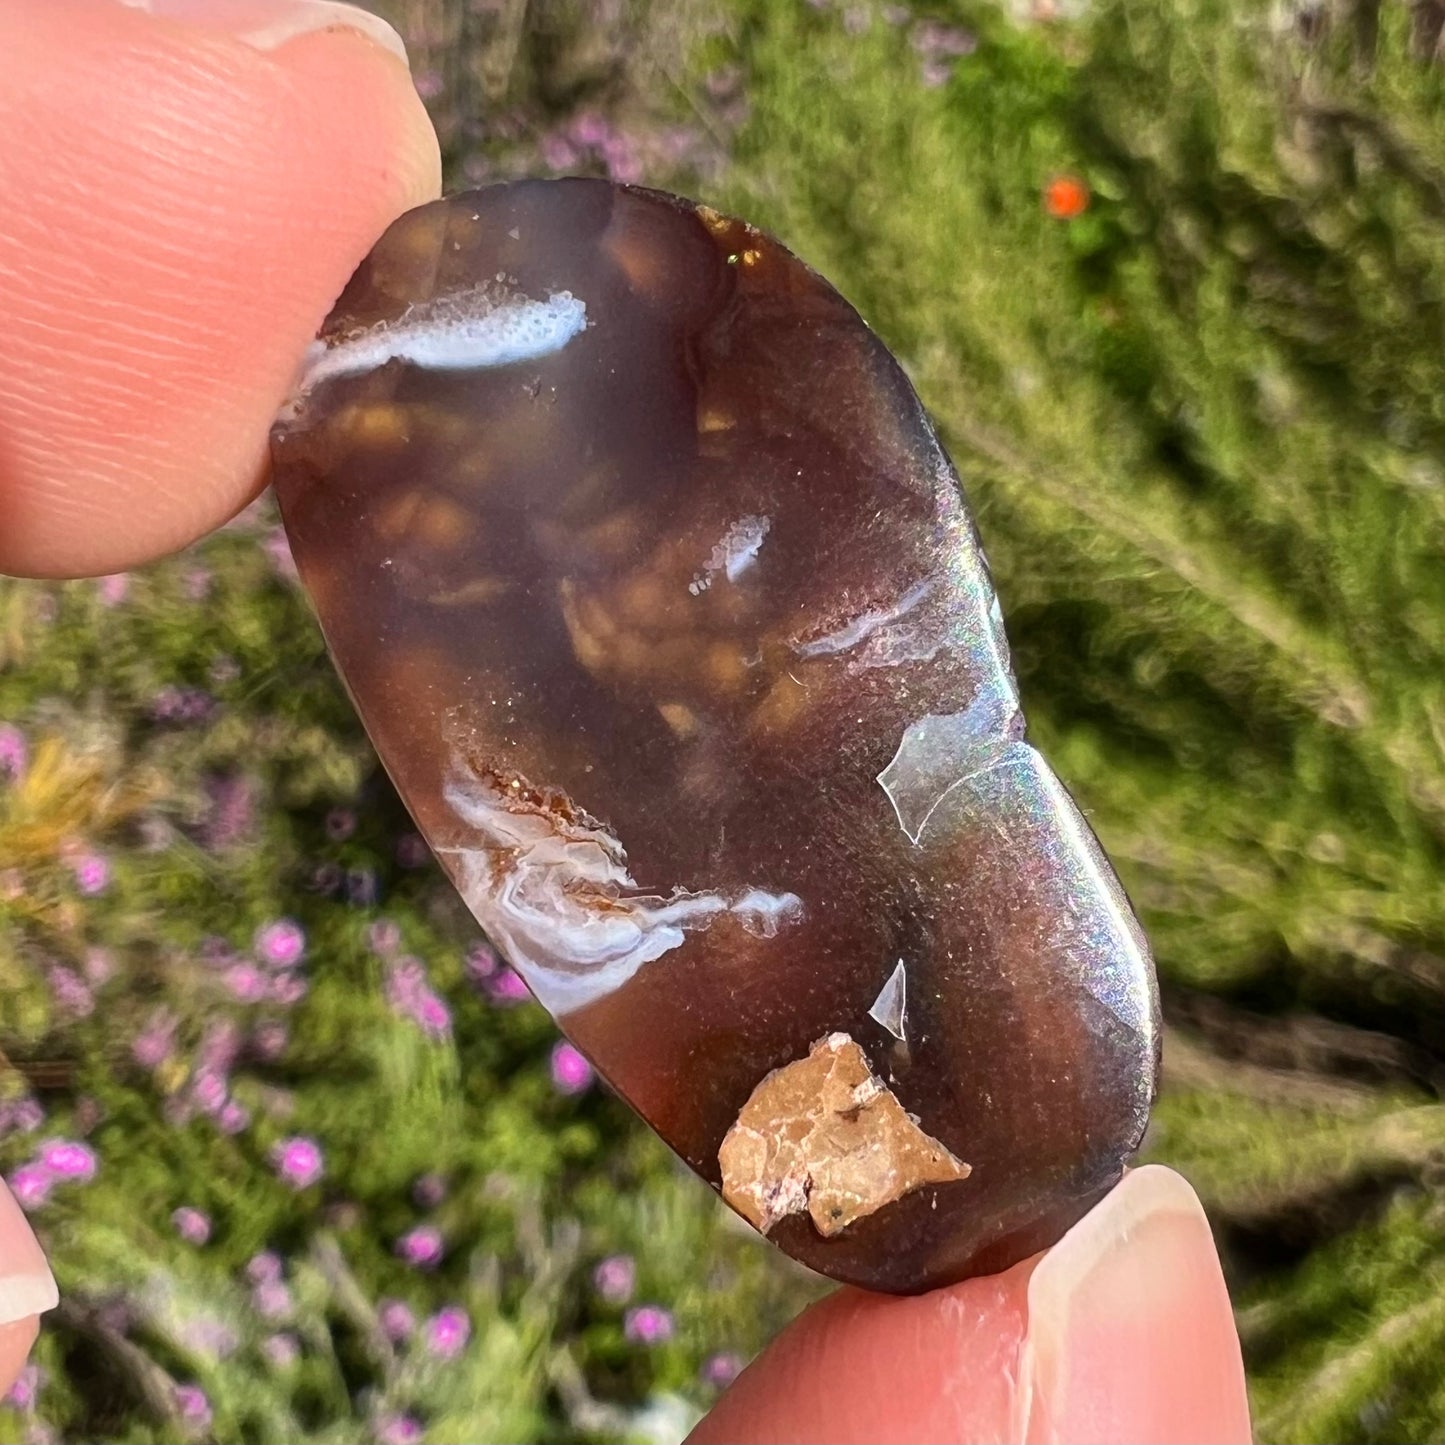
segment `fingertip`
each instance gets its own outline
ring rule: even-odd
[[[1029,1324],[1021,1372],[1025,1385],[1025,1440],[1029,1442],[1198,1442],[1232,1445],[1252,1439],[1241,1352],[1228,1294],[1207,1218],[1194,1191],[1181,1176],[1161,1166],[1145,1166],[1132,1172],[1041,1260],[1027,1287]]]
[[[1132,1172],[1049,1251],[990,1278],[975,1279],[917,1298],[891,1298],[843,1289],[796,1319],[742,1375],[690,1438],[690,1445],[793,1441],[926,1441],[1157,1445],[1188,1441],[1236,1445],[1251,1438],[1240,1349],[1228,1296],[1207,1220],[1191,1187],[1171,1170],[1150,1165]]]
[[[1016,1371],[1026,1324],[1027,1281],[1035,1262],[1029,1260],[1000,1275],[972,1280],[918,1297],[887,1297],[845,1287],[814,1306],[796,1320],[748,1367],[689,1438],[689,1445],[741,1445],[745,1442],[1006,1442],[1020,1439]]]
[[[56,1306],[58,1299],[57,1287],[42,1249],[23,1211],[6,1185],[0,1181],[0,1325],[23,1323]]]
[[[24,1367],[39,1332],[39,1318],[32,1315],[0,1326],[0,1395],[4,1394],[15,1383]]]
[[[307,344],[359,261],[396,215],[438,194],[441,168],[435,135],[403,64],[363,28],[335,23],[310,29],[268,21],[266,44],[207,25],[96,0],[55,7],[46,0],[18,2],[0,12],[0,114],[8,141],[0,160],[0,271],[15,281],[0,326],[0,571],[63,576],[121,570],[183,545],[245,506],[263,482],[268,431]],[[347,7],[323,7],[332,20]]]

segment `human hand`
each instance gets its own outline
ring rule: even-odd
[[[108,573],[142,563],[190,542],[238,511],[263,485],[269,424],[289,389],[301,354],[353,269],[393,217],[439,190],[437,143],[388,29],[369,16],[320,0],[0,0],[0,269],[8,299],[0,320],[0,571],[48,577]],[[1053,1250],[1004,1274],[905,1300],[841,1291],[794,1323],[744,1375],[693,1436],[696,1441],[788,1440],[1243,1441],[1250,1437],[1238,1343],[1209,1229],[1189,1186],[1167,1170],[1138,1169]],[[0,1388],[15,1378],[36,1331],[35,1315],[54,1303],[54,1285],[22,1213],[0,1197],[0,1322]]]

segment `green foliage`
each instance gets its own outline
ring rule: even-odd
[[[1261,1439],[1423,1441],[1440,1438],[1442,1164],[1441,708],[1441,86],[1424,7],[1105,0],[1078,18],[1042,24],[981,2],[931,6],[918,17],[769,0],[621,6],[609,30],[586,8],[396,4],[418,63],[443,75],[435,110],[457,179],[541,169],[538,149],[589,108],[630,129],[649,181],[694,190],[767,226],[834,281],[905,361],[960,466],[997,578],[1034,734],[1087,809],[1140,908],[1159,957],[1169,1023],[1165,1087],[1147,1149],[1193,1178],[1215,1222],[1239,1308]],[[94,584],[0,585],[0,715],[30,741],[29,772],[0,799],[0,1102],[33,1090],[52,1134],[85,1137],[100,1159],[93,1182],[58,1186],[37,1215],[68,1303],[42,1342],[39,1416],[69,1439],[181,1440],[176,1382],[204,1386],[217,1439],[351,1441],[413,1412],[434,1441],[674,1438],[709,1397],[696,1372],[710,1350],[754,1351],[817,1287],[746,1235],[614,1099],[560,1094],[547,1076],[553,1029],[534,1005],[503,1005],[463,964],[474,934],[448,889],[396,851],[410,825],[375,766],[301,599],[273,559],[264,511],[131,582],[116,605]],[[308,993],[296,1003],[237,1000],[214,939],[244,958],[259,927],[286,915],[306,929]],[[385,1297],[468,1310],[474,1335],[458,1362],[391,1345],[377,1314]],[[389,958],[367,941],[378,918],[391,919],[452,1015],[439,1039],[387,1004]],[[636,1297],[674,1312],[675,1338],[650,1349],[630,1341],[590,1271],[613,1253],[637,1259]],[[230,1135],[188,1101],[229,1026],[239,1042],[228,1085],[252,1122]],[[322,1141],[324,1179],[295,1191],[275,1175],[272,1147],[295,1134]],[[290,1315],[264,1320],[245,1267],[263,1249],[283,1257]],[[435,1270],[408,1267],[392,1246],[423,1219],[448,1241]],[[1088,183],[1088,209],[1056,220],[1043,195],[1058,175]],[[179,1240],[170,1213],[186,1204],[214,1221],[205,1246]],[[85,897],[75,869],[87,850],[110,860],[110,886]],[[136,1061],[134,1041],[168,1022],[175,1042],[159,1066]],[[190,721],[156,717],[176,687],[214,700]],[[57,965],[89,977],[89,1014],[60,996]],[[17,1131],[0,1140],[0,1165],[13,1174],[37,1142]],[[682,123],[698,134],[664,169],[657,135]],[[0,1440],[25,1439],[34,1416],[0,1407]],[[417,1204],[412,1187],[433,1172],[449,1186],[439,1204]],[[296,1337],[294,1364],[265,1354],[278,1330]],[[495,119],[477,142],[467,117]]]

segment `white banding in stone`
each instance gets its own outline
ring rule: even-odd
[[[933,582],[928,578],[908,590],[892,607],[863,613],[841,627],[820,637],[804,642],[793,642],[792,647],[799,656],[809,658],[842,652],[852,648],[872,636],[878,629],[896,621],[911,612],[932,590]]]
[[[884,984],[869,1011],[869,1016],[897,1040],[906,1043],[907,978],[904,960],[900,958],[894,970]]]
[[[771,528],[771,519],[762,516],[748,515],[733,523],[712,550],[703,569],[689,584],[689,592],[695,596],[708,589],[717,573],[722,573],[729,582],[735,582],[755,561],[764,540]]]
[[[444,789],[445,800],[474,836],[463,843],[438,850],[456,859],[457,885],[474,916],[553,1016],[561,1016],[603,997],[628,981],[643,965],[682,945],[688,932],[707,928],[722,914],[732,915],[748,933],[769,938],[802,915],[803,905],[796,895],[750,888],[731,898],[718,893],[675,890],[667,897],[641,893],[628,870],[623,845],[600,824],[558,797],[550,807],[457,765]]]
[[[542,301],[488,287],[413,304],[399,318],[333,342],[316,341],[309,351],[297,390],[302,396],[321,383],[338,377],[366,373],[396,359],[427,369],[469,369],[502,367],[556,353],[587,326],[585,303],[568,291],[558,291]]]

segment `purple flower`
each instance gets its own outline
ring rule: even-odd
[[[253,1284],[278,1281],[281,1277],[283,1270],[282,1260],[275,1252],[263,1251],[253,1256],[246,1264],[246,1275]]]
[[[377,1422],[376,1437],[378,1445],[415,1445],[422,1440],[423,1432],[420,1424],[413,1416],[402,1414],[385,1415]]]
[[[354,868],[347,871],[345,881],[346,902],[355,907],[370,907],[376,903],[378,896],[378,885],[375,872],[367,868]]]
[[[247,776],[231,774],[211,777],[205,785],[209,806],[202,828],[202,841],[210,851],[223,851],[249,839],[255,824],[255,790],[252,782]]]
[[[12,724],[0,723],[0,776],[17,783],[25,775],[28,759],[28,746],[24,734]]]
[[[324,862],[315,867],[310,875],[309,886],[313,891],[329,897],[333,895],[340,889],[343,876],[341,868],[335,862]]]
[[[858,35],[867,31],[871,23],[871,14],[866,6],[859,5],[850,7],[843,15],[843,27],[846,33],[853,35]]]
[[[238,962],[230,967],[224,976],[227,988],[237,1000],[243,1003],[254,1003],[265,997],[268,990],[268,978],[254,963]]]
[[[672,1338],[674,1331],[673,1317],[668,1310],[656,1305],[641,1305],[628,1310],[624,1318],[624,1335],[631,1342],[648,1346],[664,1343]]]
[[[429,988],[424,967],[418,958],[403,957],[389,970],[386,987],[388,1002],[396,1012],[413,1020],[428,1034],[436,1038],[448,1032],[451,1023],[449,1011],[444,1002]]]
[[[272,1157],[279,1176],[294,1189],[303,1189],[320,1179],[324,1171],[322,1151],[314,1140],[303,1136],[293,1136],[278,1142]]]
[[[356,814],[348,808],[338,807],[330,810],[326,816],[324,827],[327,837],[334,842],[344,841],[352,836],[356,828]]]
[[[274,1060],[285,1050],[289,1037],[289,1031],[284,1021],[272,1019],[263,1021],[257,1025],[252,1035],[252,1045],[257,1055],[264,1060]]]
[[[217,1126],[223,1134],[234,1135],[243,1131],[251,1121],[250,1111],[233,1099],[229,1099],[218,1110],[215,1117]]]
[[[208,1398],[200,1387],[193,1385],[177,1385],[174,1391],[175,1402],[183,1421],[198,1429],[205,1429],[211,1423],[212,1413]]]
[[[414,1183],[412,1192],[414,1200],[421,1208],[433,1208],[445,1198],[447,1191],[446,1181],[439,1174],[429,1173],[421,1176]]]
[[[83,1181],[91,1179],[96,1171],[97,1163],[94,1151],[86,1145],[77,1141],[57,1138],[46,1141],[40,1145],[38,1163],[56,1178]]]
[[[44,1204],[49,1195],[53,1182],[53,1176],[41,1164],[29,1163],[18,1168],[9,1177],[10,1190],[19,1204],[26,1210],[33,1210]]]
[[[401,929],[392,919],[380,918],[370,924],[367,930],[367,945],[371,951],[382,957],[387,957],[394,953],[401,943]]]
[[[492,1002],[504,1006],[526,1001],[531,997],[530,992],[519,974],[509,967],[504,967],[490,979],[486,981],[486,990]]]
[[[283,971],[275,976],[271,983],[269,991],[271,998],[283,1006],[290,1006],[300,1001],[308,991],[309,986],[305,978],[293,971]]]
[[[583,111],[573,118],[569,127],[572,139],[579,145],[588,148],[598,148],[614,133],[610,123],[595,111]]]
[[[229,1089],[226,1075],[211,1068],[201,1067],[194,1075],[191,1084],[191,1094],[195,1102],[204,1112],[215,1114],[227,1100]]]
[[[627,136],[619,134],[611,137],[602,144],[601,152],[610,179],[619,184],[635,184],[643,178],[643,167],[632,140]]]
[[[236,961],[239,956],[237,952],[225,938],[215,935],[208,935],[202,939],[197,951],[199,958],[210,967],[223,968]]]
[[[204,1245],[210,1238],[212,1226],[209,1218],[204,1212],[189,1206],[183,1206],[176,1209],[171,1216],[172,1223],[180,1237],[186,1242],[196,1245]]]
[[[183,724],[204,722],[210,718],[214,710],[214,699],[202,689],[167,685],[158,691],[151,705],[151,715],[156,721]]]
[[[44,1380],[39,1367],[33,1364],[26,1364],[7,1393],[3,1396],[4,1402],[21,1409],[30,1409],[34,1404]]]
[[[424,1268],[433,1266],[440,1261],[444,1253],[444,1242],[440,1231],[432,1225],[419,1225],[397,1239],[395,1249],[397,1254],[411,1265]]]
[[[113,956],[107,949],[99,947],[89,947],[85,953],[83,967],[86,980],[93,986],[98,987],[110,980],[116,970]]]
[[[919,55],[937,58],[955,58],[972,54],[977,46],[977,39],[971,32],[934,21],[922,21],[915,29],[910,39],[911,45]]]
[[[475,983],[480,983],[494,976],[502,966],[494,948],[486,942],[479,942],[470,949],[464,958],[464,970],[468,978]]]
[[[131,578],[125,572],[101,577],[97,579],[95,584],[98,597],[102,604],[108,607],[113,607],[124,601],[129,592]]]
[[[419,834],[412,832],[403,835],[397,840],[395,854],[398,865],[404,868],[415,869],[426,866],[431,856],[430,851],[425,841]]]
[[[572,143],[566,136],[553,132],[543,136],[540,145],[540,151],[543,164],[549,169],[555,171],[567,171],[575,167],[577,160],[577,153]]]
[[[268,1335],[261,1345],[261,1350],[266,1359],[274,1368],[284,1369],[294,1364],[300,1355],[300,1345],[296,1336],[288,1332],[280,1332]]]
[[[594,1071],[585,1057],[567,1041],[561,1041],[551,1050],[550,1071],[554,1086],[563,1094],[574,1095],[586,1091],[594,1081]]]
[[[717,1388],[725,1388],[733,1382],[742,1371],[744,1363],[740,1356],[733,1352],[718,1352],[707,1357],[700,1366],[699,1377],[704,1384]]]
[[[239,1342],[236,1333],[228,1326],[214,1317],[203,1317],[190,1320],[187,1326],[188,1340],[197,1346],[199,1350],[216,1358],[226,1358],[234,1352]]]
[[[392,1342],[400,1342],[410,1337],[415,1328],[415,1320],[412,1310],[401,1300],[390,1298],[379,1301],[378,1318],[383,1331]]]
[[[921,63],[919,72],[921,82],[926,89],[937,89],[946,84],[951,75],[951,67],[948,62],[930,56]]]
[[[187,599],[193,601],[203,600],[211,593],[212,579],[210,571],[202,566],[195,566],[186,571],[182,579],[182,590]]]
[[[254,1286],[252,1293],[252,1306],[263,1319],[275,1321],[289,1317],[293,1309],[293,1301],[288,1287],[279,1280],[264,1280]]]
[[[458,1306],[450,1306],[442,1309],[428,1319],[424,1327],[424,1335],[427,1347],[433,1354],[446,1359],[452,1359],[463,1350],[471,1334],[471,1322],[466,1312]]]
[[[198,1052],[199,1058],[202,1066],[223,1074],[230,1070],[239,1056],[244,1037],[238,1024],[229,1019],[221,1019],[207,1027]]]
[[[25,1097],[15,1102],[12,1108],[10,1119],[10,1127],[17,1132],[30,1133],[39,1128],[44,1121],[44,1112],[39,1102],[32,1097]]]
[[[437,69],[427,69],[417,72],[414,78],[414,85],[418,95],[424,100],[434,99],[440,95],[445,88],[445,79]]]
[[[59,1006],[76,1017],[86,1017],[94,1011],[94,998],[88,985],[77,973],[63,965],[55,965],[49,970],[48,979],[52,994]]]
[[[300,925],[290,918],[283,918],[263,926],[257,933],[254,946],[257,953],[263,962],[274,968],[290,968],[303,958],[305,951],[305,935]]]
[[[132,1045],[132,1056],[143,1068],[155,1069],[165,1062],[171,1055],[174,1045],[175,1021],[162,1015],[156,1015],[149,1027],[136,1037]]]
[[[624,1304],[631,1298],[635,1285],[635,1263],[631,1256],[618,1254],[610,1256],[600,1261],[593,1271],[593,1285],[599,1295],[608,1302],[614,1304]]]
[[[111,876],[111,868],[109,862],[103,855],[96,853],[82,853],[73,860],[71,866],[77,886],[84,895],[93,896],[103,892],[109,884]]]

